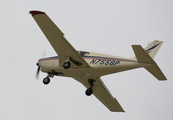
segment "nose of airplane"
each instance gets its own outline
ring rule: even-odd
[[[40,58],[36,64],[38,67],[38,69],[42,71],[42,72],[45,71],[46,67],[46,61],[42,61]]]

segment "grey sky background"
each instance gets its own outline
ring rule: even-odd
[[[66,120],[70,119],[81,120],[95,119],[100,120],[157,120],[173,120],[173,83],[172,78],[173,38],[173,1],[171,0],[110,0],[89,0],[85,1],[79,0],[12,0],[1,0],[0,9],[0,38],[1,42],[0,46],[1,62],[0,105],[0,120],[53,120],[57,119]],[[41,58],[44,50],[47,52],[46,57],[55,56],[55,52],[29,13],[30,10],[40,10],[46,12],[48,15],[63,32],[68,41],[78,50],[86,50],[104,53],[108,50],[107,54],[111,54],[124,57],[133,57],[134,55],[131,44],[139,44],[146,48],[148,41],[152,41],[156,39],[164,42],[154,60],[155,60],[169,81],[160,82],[144,69],[142,68],[114,74],[102,77],[102,79],[112,94],[117,99],[127,113],[117,113],[111,112],[100,102],[93,96],[87,97],[84,93],[86,89],[79,83],[71,78],[59,77],[54,77],[49,85],[45,86],[41,80],[47,75],[41,72],[39,81],[35,80],[35,75],[37,68],[36,64],[38,59]]]

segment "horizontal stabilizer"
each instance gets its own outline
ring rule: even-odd
[[[140,63],[147,63],[152,65],[146,67],[146,65],[144,68],[159,80],[167,80],[166,78],[156,63],[146,51],[139,45],[132,45],[132,47],[136,56],[137,61]]]

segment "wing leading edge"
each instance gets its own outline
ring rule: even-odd
[[[54,23],[44,12],[38,11],[30,11],[34,19],[46,37],[49,41],[52,46],[58,55],[59,57],[59,62],[60,66],[64,66],[63,65],[66,59],[68,59],[70,57],[72,61],[75,61],[81,64],[78,66],[74,65],[73,63],[72,67],[90,67],[90,66],[79,54],[72,45],[68,42],[64,36],[63,32],[57,27]]]
[[[115,112],[125,112],[119,103],[116,99],[116,98],[113,97],[109,91],[100,78],[94,78],[93,86],[92,88],[94,96],[102,102],[110,111]],[[88,79],[86,78],[78,78],[80,77],[76,78],[78,77],[74,78],[75,79],[81,83],[87,88],[91,87],[90,86],[88,82]]]

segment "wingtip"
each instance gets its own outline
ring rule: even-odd
[[[45,12],[34,10],[33,10],[29,12],[32,16],[39,14],[45,14]]]
[[[117,111],[118,110],[109,110],[112,112],[120,112],[127,113],[123,110]]]

